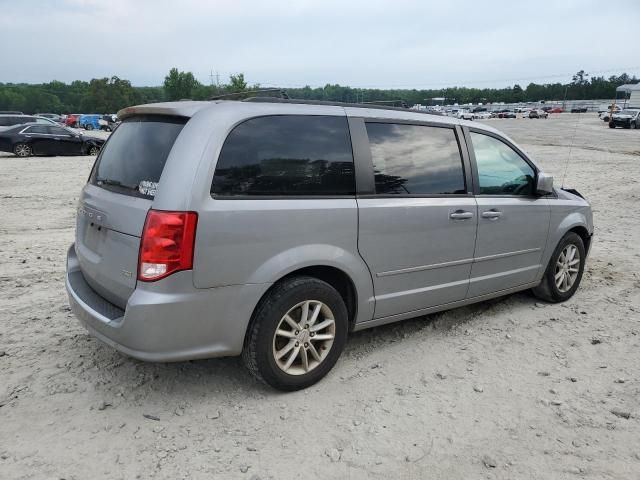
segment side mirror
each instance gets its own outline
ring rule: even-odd
[[[547,174],[540,171],[537,177],[536,194],[539,195],[545,195],[553,193],[553,176]]]

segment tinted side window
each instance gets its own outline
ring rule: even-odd
[[[383,123],[367,123],[366,127],[370,143],[375,175],[375,194],[462,194],[466,193],[462,160],[454,129],[449,128]]]
[[[479,179],[479,193],[491,195],[532,195],[535,181],[535,171],[521,156],[510,147],[501,141],[489,136],[473,132],[471,136],[477,164]]]
[[[59,127],[51,126],[47,126],[46,128],[49,134],[65,136],[69,136],[72,134],[71,133],[64,129]]]
[[[47,134],[49,133],[46,126],[42,126],[38,125],[36,126],[31,126],[24,130],[24,133],[35,134]]]
[[[262,117],[251,119],[237,126],[226,139],[218,160],[210,193],[220,196],[247,195],[349,195],[355,194],[354,166],[348,125],[345,117],[321,116],[300,116],[285,115]]]

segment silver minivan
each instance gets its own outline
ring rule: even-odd
[[[329,372],[341,354],[349,332],[440,311],[527,289],[546,301],[559,302],[571,298],[580,283],[593,232],[591,206],[576,190],[553,188],[553,181],[514,142],[489,126],[436,115],[391,108],[364,108],[358,105],[257,98],[245,101],[175,102],[128,107],[117,114],[123,121],[102,149],[79,199],[75,242],[68,251],[66,283],[72,310],[92,335],[125,354],[147,361],[178,361],[240,354],[254,376],[280,390],[296,390],[313,384]]]

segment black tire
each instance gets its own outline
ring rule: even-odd
[[[348,334],[348,312],[342,297],[331,285],[314,277],[300,276],[286,279],[274,286],[270,292],[261,300],[253,314],[245,339],[242,356],[246,367],[255,378],[279,390],[292,391],[303,389],[315,384],[333,368],[344,348]],[[286,373],[276,362],[274,351],[274,337],[281,320],[292,307],[309,300],[316,300],[328,306],[333,314],[335,323],[335,331],[333,343],[323,360],[307,373],[296,375]]]
[[[572,297],[579,286],[584,270],[586,255],[584,243],[581,237],[573,232],[569,232],[561,239],[554,252],[545,271],[544,275],[540,284],[532,289],[533,294],[537,297],[548,302],[553,303],[563,302]],[[580,256],[579,268],[572,287],[565,292],[560,291],[555,281],[556,270],[555,268],[559,258],[564,249],[571,244],[577,248]]]
[[[13,151],[16,156],[23,158],[29,157],[33,155],[33,151],[31,146],[29,144],[23,143],[16,143],[18,144],[14,145]]]
[[[87,150],[88,155],[95,156],[99,154],[100,148],[94,145],[90,146],[89,145],[88,152]]]
[[[615,124],[612,122],[609,123],[609,128],[615,129],[613,128],[615,128]]]
[[[630,128],[633,129],[639,128],[638,127],[636,122],[631,122],[630,124]]]

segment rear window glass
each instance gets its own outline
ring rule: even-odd
[[[127,194],[151,198],[155,196],[157,184],[164,168],[168,156],[177,137],[188,119],[180,117],[154,116],[139,116],[128,118],[119,126],[102,149],[92,176],[92,183],[104,188]]]
[[[329,116],[298,116],[282,115],[255,118],[240,124],[228,136],[220,154],[212,184],[211,193],[221,197],[242,195],[263,196],[353,195],[355,191],[353,158],[347,121],[345,117]]]

